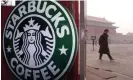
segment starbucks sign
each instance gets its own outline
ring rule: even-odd
[[[23,80],[56,80],[60,79],[71,66],[74,60],[76,54],[77,44],[77,33],[75,24],[73,19],[70,13],[61,5],[57,2],[49,1],[27,1],[23,2],[20,2],[13,10],[9,16],[6,22],[4,31],[3,36],[3,44],[4,54],[9,67],[13,73],[18,79]]]

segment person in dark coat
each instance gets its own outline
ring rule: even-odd
[[[108,45],[108,34],[109,30],[107,29],[106,28],[101,36],[100,35],[99,42],[99,46],[100,46],[99,50],[100,56],[99,54],[99,59],[102,60],[102,56],[103,54],[107,54],[110,60],[114,60],[110,54],[109,48]]]

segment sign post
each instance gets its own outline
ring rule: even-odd
[[[93,49],[94,51],[95,49],[94,48],[96,37],[97,36],[91,36],[92,43]]]

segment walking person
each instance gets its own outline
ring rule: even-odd
[[[114,60],[111,55],[109,50],[108,43],[108,34],[109,30],[107,29],[106,28],[101,36],[100,35],[99,42],[99,47],[100,45],[99,51],[100,55],[99,53],[99,59],[102,60],[102,56],[103,54],[107,54],[110,60]]]

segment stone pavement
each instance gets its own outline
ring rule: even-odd
[[[133,80],[133,44],[111,44],[109,45],[111,54],[115,60],[114,61],[110,61],[107,56],[108,55],[103,55],[103,60],[99,60],[98,57],[99,55],[98,50],[99,46],[95,46],[95,51],[92,50],[92,45],[87,44],[86,46],[87,54],[86,60],[87,59],[86,67],[87,71],[86,69],[86,74],[87,80]]]

